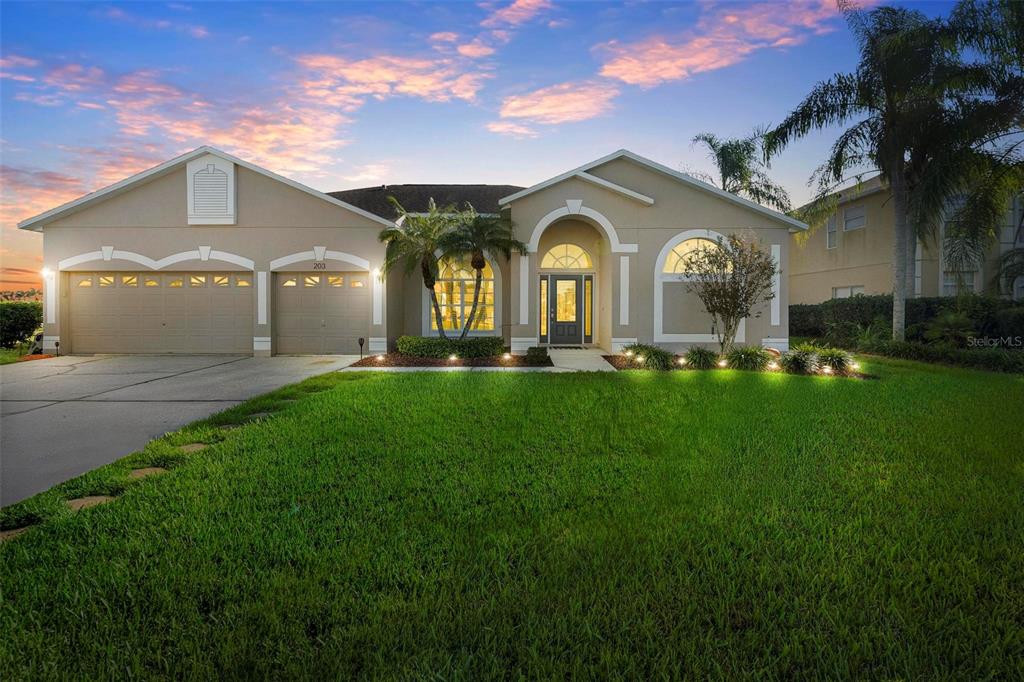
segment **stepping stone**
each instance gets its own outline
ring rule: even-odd
[[[273,416],[273,413],[264,411],[260,412],[256,412],[246,416],[246,421],[259,421]]]
[[[192,443],[181,446],[179,448],[183,453],[190,454],[201,451],[206,449],[210,446],[205,443]]]
[[[96,495],[73,499],[67,501],[66,504],[71,511],[78,511],[110,502],[114,500],[114,497],[105,495]]]
[[[129,479],[139,479],[154,475],[166,473],[168,470],[161,467],[144,467],[146,468],[134,469],[129,474]]]
[[[31,527],[27,526],[25,527],[1,531],[0,532],[0,543],[14,539],[27,531]]]

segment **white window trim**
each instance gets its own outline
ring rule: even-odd
[[[502,336],[502,273],[500,268],[494,260],[486,258],[494,274],[494,330],[470,330],[466,337],[479,337]],[[423,312],[421,327],[423,336],[440,336],[440,331],[431,328],[434,312],[429,293],[425,287],[420,286]],[[457,330],[447,330],[446,333],[449,337],[461,334],[461,328]],[[466,307],[472,307],[470,302]]]
[[[846,206],[843,210],[843,232],[855,231],[867,227],[868,221],[866,207],[864,203]],[[847,213],[855,209],[860,209],[862,212],[863,224],[855,227],[849,227]],[[854,216],[855,220],[858,216]]]

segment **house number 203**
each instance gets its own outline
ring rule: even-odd
[[[313,267],[314,270],[326,270],[326,263],[324,262],[314,262]]]

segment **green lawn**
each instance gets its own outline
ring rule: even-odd
[[[46,521],[0,548],[0,677],[384,678],[603,677],[961,679],[1020,678],[1024,673],[1024,378],[900,362],[867,361],[879,381],[747,374],[730,371],[585,375],[521,374],[337,374],[308,380],[152,443],[145,451],[3,512],[2,523],[33,517]],[[99,492],[119,493],[117,501],[72,515],[61,507],[64,496]],[[212,427],[267,408],[279,410],[273,417],[223,434]],[[156,463],[174,469],[161,477],[127,483],[130,466]],[[202,453],[182,456],[175,444],[223,438]]]
[[[0,348],[0,365],[10,364],[19,361],[17,360],[25,354],[23,349],[19,348],[14,348],[10,349],[6,348]]]

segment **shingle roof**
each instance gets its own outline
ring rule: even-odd
[[[500,213],[499,199],[524,189],[520,186],[473,184],[466,185],[450,184],[400,184],[398,185],[384,185],[340,191],[328,192],[330,196],[389,220],[394,220],[396,216],[395,210],[388,200],[388,196],[394,196],[408,212],[426,212],[429,199],[433,198],[439,206],[454,204],[461,208],[468,201],[478,213]]]

